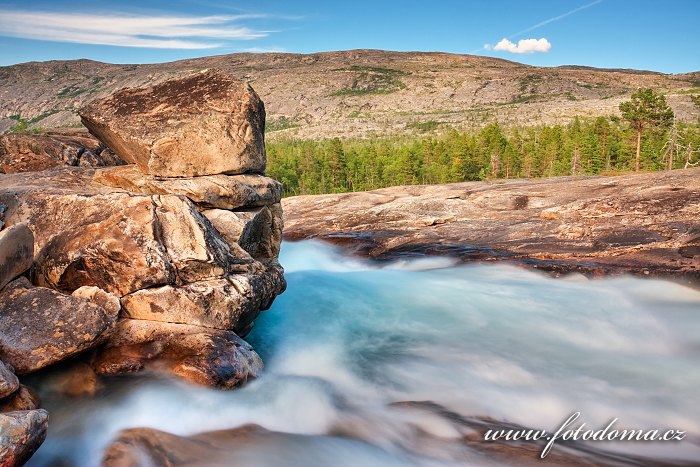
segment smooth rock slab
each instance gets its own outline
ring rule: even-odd
[[[183,195],[199,206],[207,208],[217,208],[229,210],[269,205],[281,201],[282,185],[274,179],[260,175],[214,175],[189,178],[179,178],[175,179],[157,178],[145,174],[133,165],[97,170],[95,174],[95,181],[106,186],[114,187],[137,193],[158,194],[170,194]]]
[[[0,362],[0,399],[9,396],[15,392],[20,387],[19,382],[12,368],[1,361]]]
[[[224,388],[231,388],[245,383],[249,378],[256,377],[263,368],[263,362],[250,345],[231,331],[225,331],[197,326],[141,320],[125,319],[120,321],[115,332],[105,348],[99,351],[92,363],[93,367],[98,374],[109,375],[122,374],[145,370],[170,373],[195,384]]]
[[[13,366],[17,374],[25,374],[58,362],[102,343],[108,336],[109,331],[115,326],[117,315],[109,313],[99,306],[85,299],[69,296],[48,288],[33,287],[26,278],[21,277],[9,284],[0,294],[0,358]]]
[[[34,237],[31,231],[26,224],[19,223],[0,231],[0,290],[13,279],[26,271],[32,266],[34,254]]]
[[[140,290],[122,298],[122,317],[138,319],[196,325],[235,331],[240,333],[246,329],[258,315],[261,310],[269,308],[275,297],[283,291],[286,285],[281,268],[276,264],[270,266],[266,271],[253,274],[230,275],[223,278],[192,283],[179,287],[167,286]]]
[[[0,414],[0,465],[9,467],[20,466],[27,462],[45,440],[49,417],[46,410],[29,410],[27,411],[18,411]]]
[[[525,180],[485,181],[435,185],[391,187],[367,192],[292,197],[283,199],[286,240],[316,238],[347,247],[356,254],[387,260],[430,254],[454,256],[463,261],[505,260],[559,274],[573,272],[595,275],[627,273],[669,277],[700,287],[700,168],[608,177],[560,177]]]
[[[263,103],[249,85],[220,71],[212,70],[164,82],[148,88],[122,90],[105,99],[94,101],[80,111],[81,119],[90,132],[107,145],[126,162],[137,164],[144,173],[165,177],[187,177],[218,174],[239,174],[249,172],[263,173],[266,165],[264,141],[265,112]]]

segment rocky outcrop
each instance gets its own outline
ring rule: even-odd
[[[508,261],[556,273],[576,271],[591,275],[621,273],[670,277],[700,287],[700,168],[657,173],[607,177],[564,177],[548,179],[458,183],[445,185],[393,187],[369,192],[286,198],[283,203],[285,214],[285,237],[290,240],[317,238],[347,247],[361,255],[382,259],[396,259],[427,254],[453,256],[465,261]]]
[[[105,99],[93,102],[81,110],[81,120],[88,129],[127,162],[137,164],[144,173],[165,177],[186,177],[227,173],[264,172],[266,164],[264,142],[261,136],[264,130],[265,114],[263,103],[249,85],[218,71],[206,71],[141,89],[124,89]]]
[[[281,184],[264,176],[264,107],[250,87],[219,72],[197,73],[150,88],[125,90],[86,108],[82,114],[89,127],[118,157],[137,165],[101,167],[59,167],[44,171],[7,174],[0,177],[0,209],[6,229],[0,233],[0,252],[9,251],[3,276],[8,282],[31,267],[29,276],[16,279],[0,292],[0,356],[20,374],[31,372],[82,353],[100,374],[116,374],[144,369],[165,370],[194,382],[226,388],[235,386],[258,374],[263,363],[249,345],[239,338],[251,330],[254,319],[285,289],[283,272],[277,260],[281,238]],[[81,393],[80,385],[64,383],[67,393]],[[14,247],[22,243],[21,256]]]
[[[124,162],[109,149],[82,131],[69,134],[50,133],[46,135],[20,134],[12,134],[0,136],[0,173],[8,173],[35,172],[65,166],[98,167],[124,164]]]
[[[4,413],[0,413],[0,465],[9,467],[22,466],[28,460],[45,440],[48,423],[48,413],[44,410],[27,410]]]

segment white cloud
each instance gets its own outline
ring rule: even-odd
[[[169,16],[151,16],[120,14],[107,14],[103,15],[82,13],[34,12],[15,10],[0,10],[0,36],[5,36],[39,40],[115,46],[172,49],[204,49],[220,47],[227,41],[259,39],[268,36],[270,32],[253,29],[239,24],[242,20],[262,17],[264,15]]]
[[[505,38],[493,46],[493,50],[502,51],[506,51],[518,54],[527,54],[537,52],[547,53],[551,48],[551,43],[545,38],[536,39],[532,38],[519,40],[517,45]],[[490,46],[485,49],[490,50],[492,46]]]

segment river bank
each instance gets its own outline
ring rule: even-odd
[[[482,261],[504,261],[557,274],[577,272],[590,276],[629,274],[670,279],[696,288],[700,287],[700,168],[653,173],[635,174],[612,177],[560,177],[547,179],[474,182],[439,185],[394,187],[367,192],[292,197],[283,199],[286,240],[319,239],[341,246],[357,255],[382,260],[393,260],[432,255],[454,257],[463,262]]]

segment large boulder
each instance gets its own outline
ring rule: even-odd
[[[93,102],[80,110],[81,120],[90,132],[106,144],[125,161],[137,164],[142,171],[155,176],[170,177],[187,177],[217,174],[239,174],[249,172],[264,173],[266,163],[264,141],[265,112],[263,103],[249,85],[222,72],[211,70],[164,82],[148,88],[121,90],[107,98]]]
[[[9,467],[20,466],[24,465],[44,441],[48,425],[48,413],[44,410],[29,410],[27,411],[18,411],[0,414],[0,465]]]
[[[13,279],[26,271],[32,266],[34,253],[34,238],[32,232],[25,224],[19,223],[4,230],[0,231],[0,290]]]
[[[98,374],[108,375],[123,374],[142,370],[165,371],[196,384],[226,388],[231,388],[244,383],[250,378],[256,377],[263,368],[262,360],[249,344],[232,332],[191,325],[129,319],[125,319],[120,321],[111,339],[93,360],[93,367]]]
[[[0,358],[13,366],[17,374],[25,374],[45,367],[96,346],[105,340],[115,325],[117,317],[115,313],[109,313],[101,307],[83,298],[73,297],[48,288],[35,287],[23,276],[6,286],[0,294]]]

